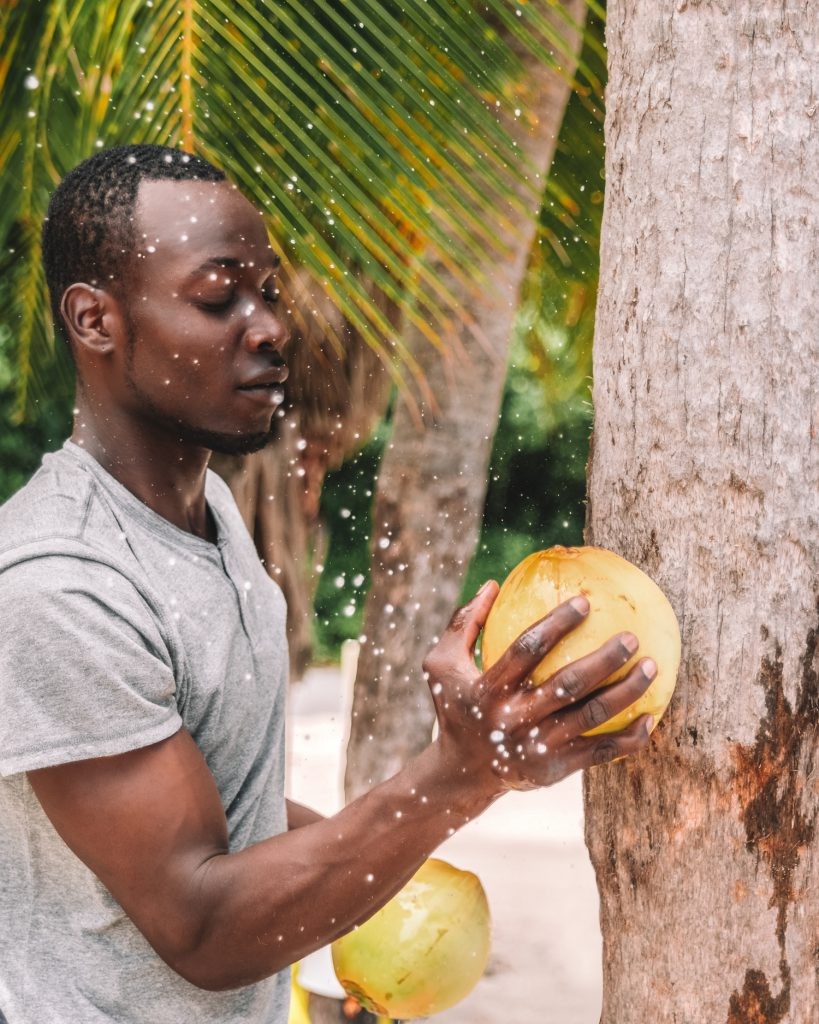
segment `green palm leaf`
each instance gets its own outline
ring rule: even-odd
[[[352,326],[383,355],[400,387],[423,386],[423,374],[371,296],[374,286],[434,345],[445,346],[462,311],[453,310],[453,296],[423,260],[429,246],[447,254],[452,273],[478,290],[483,284],[475,270],[489,249],[502,260],[497,229],[518,202],[521,183],[538,188],[498,115],[515,104],[506,87],[521,45],[557,67],[566,44],[545,13],[561,6],[552,0],[489,0],[479,11],[465,0],[416,0],[402,5],[371,0],[128,0],[114,5],[91,0],[43,0],[6,6],[0,14],[3,126],[0,130],[0,295],[5,338],[18,368],[16,419],[22,421],[32,401],[72,384],[71,363],[53,344],[39,256],[39,230],[49,195],[63,174],[99,146],[140,140],[195,149],[225,168],[265,213],[291,282],[301,267],[323,286]]]

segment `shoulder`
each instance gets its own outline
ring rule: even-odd
[[[115,572],[129,579],[136,588],[142,590],[145,583],[133,558],[129,557],[121,526],[102,499],[98,482],[80,461],[64,448],[44,456],[40,467],[25,485],[0,506],[0,588],[9,585],[5,574],[37,580],[46,589],[58,586],[63,580],[104,574],[111,578]]]
[[[40,467],[26,484],[0,505],[0,563],[5,552],[54,536],[79,538],[93,492],[93,482],[83,470],[59,451],[44,456]]]

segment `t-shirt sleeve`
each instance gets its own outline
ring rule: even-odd
[[[97,560],[50,555],[17,562],[0,573],[0,775],[4,776],[61,763],[121,753],[154,743],[171,736],[182,724],[176,702],[176,684],[170,655],[158,621],[136,586],[122,572]]]

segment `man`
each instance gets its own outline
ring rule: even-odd
[[[44,229],[44,258],[56,327],[71,347],[77,371],[75,423],[71,437],[0,511],[0,701],[0,1008],[10,1024],[285,1022],[289,965],[361,923],[398,891],[442,841],[506,791],[551,784],[575,770],[644,748],[651,723],[644,717],[613,737],[583,738],[580,733],[639,699],[657,668],[647,659],[601,696],[588,695],[637,649],[635,636],[617,636],[534,691],[525,680],[546,651],[583,620],[589,604],[580,594],[527,631],[492,670],[482,676],[474,662],[475,642],[498,590],[491,581],[455,617],[424,663],[439,719],[437,740],[395,776],[328,819],[284,800],[285,610],[280,590],[264,571],[227,486],[208,467],[209,453],[257,451],[269,437],[288,337],[276,300],[275,262],[260,213],[215,168],[194,156],[152,145],[102,150],[70,173],[54,194]],[[507,757],[496,753],[496,729],[505,734]]]

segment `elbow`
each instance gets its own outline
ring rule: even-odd
[[[289,966],[289,961],[278,963],[269,962],[264,964],[264,969],[253,971],[244,957],[238,962],[225,951],[221,944],[212,944],[208,947],[200,946],[174,955],[166,959],[169,966],[188,983],[202,990],[210,992],[225,992],[245,987],[262,981]]]
[[[212,992],[230,991],[250,982],[236,976],[235,966],[226,952],[222,943],[210,936],[207,940],[201,932],[195,941],[178,941],[171,943],[167,950],[167,955],[160,953],[165,961],[172,970],[190,984],[202,990]]]
[[[173,970],[177,974],[190,984],[201,990],[212,992],[225,991],[232,987],[225,978],[209,969],[209,965],[204,963],[195,951],[192,951],[167,957],[166,962]]]
[[[247,936],[248,926],[243,926],[230,902],[219,899],[220,887],[204,886],[204,876],[200,875],[199,884],[188,893],[185,900],[176,904],[175,913],[167,907],[161,916],[155,915],[153,922],[155,929],[145,930],[150,942],[152,930],[155,940],[152,944],[157,953],[174,972],[194,987],[209,992],[223,992],[238,989],[262,981],[289,966],[288,953],[268,936],[257,935],[255,942]],[[206,863],[209,868],[217,858],[210,858]]]
[[[190,984],[201,990],[215,992],[241,987],[242,981],[232,976],[230,958],[224,953],[224,946],[208,929],[205,921],[201,919],[194,923],[181,912],[169,914],[158,927],[141,929],[157,954],[176,974]]]

